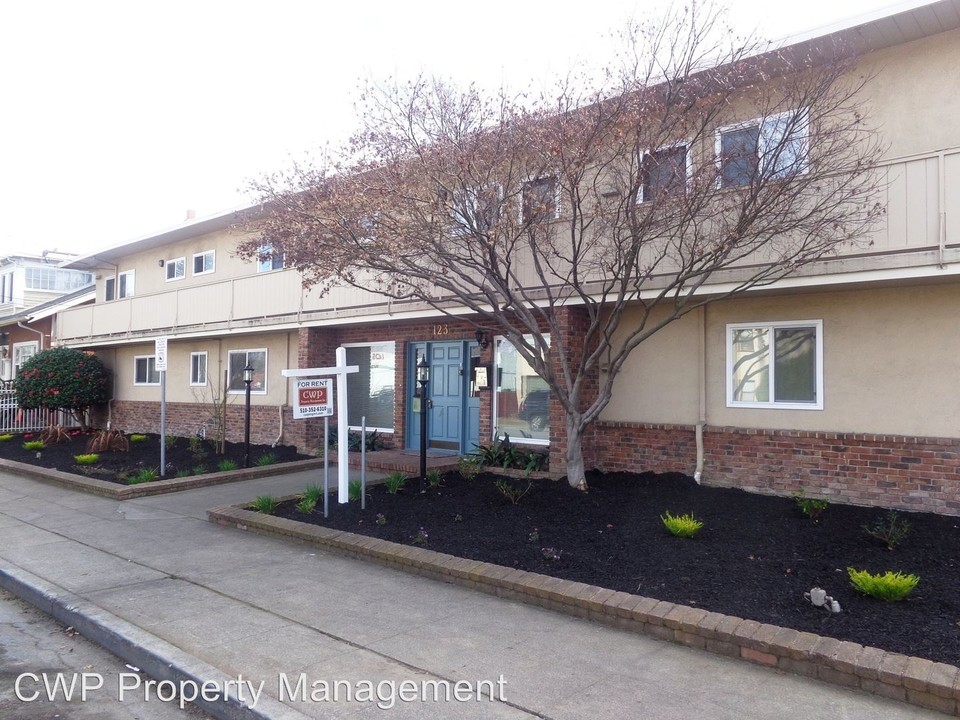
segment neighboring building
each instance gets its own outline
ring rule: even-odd
[[[887,147],[880,198],[887,211],[868,248],[807,268],[798,276],[709,307],[670,325],[636,350],[619,377],[613,399],[586,442],[587,465],[605,469],[701,471],[705,482],[788,494],[803,486],[808,493],[856,503],[960,513],[960,339],[955,326],[960,307],[960,98],[954,83],[960,63],[960,0],[943,0],[831,31],[855,42],[862,52],[856,72],[869,77],[863,97]],[[505,431],[522,442],[550,446],[551,468],[562,471],[564,435],[558,407],[544,414],[543,383],[504,341],[418,304],[393,302],[368,291],[337,287],[324,297],[301,287],[301,278],[278,257],[247,263],[232,254],[238,240],[232,213],[199,220],[64,265],[97,274],[97,303],[61,312],[55,341],[96,351],[114,371],[115,385],[110,417],[115,426],[131,431],[159,429],[159,377],[154,366],[154,337],[169,336],[168,428],[192,433],[211,419],[209,404],[226,378],[230,402],[227,425],[234,440],[242,434],[242,369],[249,361],[255,367],[253,438],[260,443],[280,439],[310,450],[318,445],[319,421],[292,421],[290,388],[281,369],[333,365],[335,348],[342,345],[361,372],[350,379],[350,425],[359,425],[361,415],[396,447],[420,445],[413,407],[415,359],[426,350],[431,360],[432,398],[429,445],[463,453]],[[580,310],[569,306],[558,320],[565,333],[576,333]],[[750,118],[730,118],[742,129]]]
[[[49,301],[87,286],[94,282],[91,273],[80,270],[63,268],[59,266],[77,256],[53,251],[44,251],[43,255],[11,255],[0,259],[0,317],[13,314],[17,312]]]

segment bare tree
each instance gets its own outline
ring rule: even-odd
[[[253,183],[262,205],[255,221],[256,236],[240,249],[248,258],[260,255],[266,245],[302,273],[306,285],[345,283],[462,316],[465,309],[478,327],[496,327],[546,383],[565,413],[566,467],[570,484],[585,489],[583,435],[608,403],[618,374],[633,349],[664,326],[701,306],[777,280],[862,238],[877,214],[873,168],[881,151],[858,110],[858,94],[865,80],[850,72],[853,61],[841,48],[804,46],[760,53],[756,45],[719,32],[718,14],[690,9],[651,24],[630,26],[625,51],[603,76],[603,89],[579,92],[568,78],[550,99],[534,102],[422,78],[408,84],[373,84],[362,97],[359,128],[349,146],[317,163]],[[564,334],[560,315],[573,309],[583,318],[580,335]],[[639,306],[640,315],[625,323],[625,310]]]

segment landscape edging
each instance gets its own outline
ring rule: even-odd
[[[323,546],[437,580],[454,583],[527,604],[531,604],[706,651],[886,697],[960,717],[960,667],[890,652],[877,648],[636,595],[478,561],[255,512],[234,505],[207,510],[208,519],[219,524],[289,538]]]

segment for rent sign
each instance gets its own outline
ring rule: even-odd
[[[333,404],[333,397],[334,393],[331,378],[304,378],[295,380],[294,409],[293,415],[295,419],[332,416],[334,411]]]

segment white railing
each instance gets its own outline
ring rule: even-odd
[[[39,408],[33,409],[20,408],[17,402],[15,391],[6,383],[0,389],[0,433],[16,433],[38,431],[48,427],[53,424],[66,425],[73,424],[73,420],[64,412]]]

